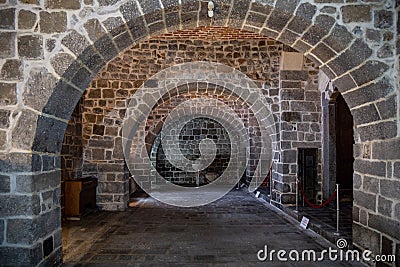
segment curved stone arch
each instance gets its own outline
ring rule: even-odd
[[[282,0],[278,0],[275,4],[264,1],[216,1],[216,14],[212,25],[217,25],[248,30],[258,34],[269,36],[303,53],[317,63],[343,94],[349,104],[355,98],[361,99],[352,108],[383,98],[395,90],[390,78],[383,77],[389,67],[382,62],[371,59],[373,51],[362,39],[357,38],[331,16],[317,12],[319,6],[308,3],[289,2]],[[57,153],[61,150],[62,135],[68,119],[79,98],[100,69],[110,60],[126,48],[148,37],[180,29],[187,29],[212,23],[205,13],[206,3],[199,1],[151,1],[131,1],[117,2],[119,17],[105,20],[101,23],[106,31],[98,27],[90,33],[91,40],[74,30],[62,39],[62,44],[75,55],[76,59],[62,75],[47,103],[38,119],[36,136],[31,149],[36,152]],[[381,86],[386,88],[367,96],[365,92]],[[240,2],[242,8],[237,10],[232,7]],[[50,146],[46,144],[46,140],[55,140]]]

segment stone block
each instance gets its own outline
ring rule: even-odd
[[[299,17],[294,17],[290,22],[286,28],[298,34],[303,34],[303,33],[308,27],[311,23],[310,21]]]
[[[35,26],[37,19],[37,18],[36,14],[28,10],[20,10],[18,14],[18,28],[21,29],[31,29]]]
[[[280,93],[280,96],[282,100],[304,100],[304,90],[302,89],[282,89]]]
[[[367,22],[371,21],[371,8],[367,5],[349,5],[341,7],[342,20],[344,23],[363,22]]]
[[[32,69],[28,78],[23,96],[24,104],[33,108],[36,110],[41,111],[44,107],[48,101],[48,97],[52,94],[56,84],[56,78],[44,68]]]
[[[314,25],[310,27],[307,31],[303,36],[302,40],[311,45],[315,45],[321,41],[321,39],[327,35],[332,27],[335,23],[335,19],[329,16],[325,15],[319,15],[316,19]]]
[[[378,198],[378,212],[383,215],[390,217],[391,217],[392,211],[392,206],[393,202],[387,199],[380,196]]]
[[[0,247],[0,255],[2,255],[2,262],[7,262],[8,266],[35,266],[39,264],[42,259],[42,248],[41,244],[36,244],[28,248],[22,247],[11,247],[4,246]],[[27,1],[29,0],[24,0]]]
[[[26,35],[24,36],[19,36],[18,39],[18,52],[20,57],[27,59],[43,59],[43,53],[44,55],[43,46],[43,40],[42,36],[38,35]]]
[[[116,36],[124,32],[127,29],[124,27],[124,23],[121,17],[110,17],[103,21],[102,22],[102,23],[105,28],[112,36]]]
[[[0,32],[0,57],[5,58],[14,57],[15,55],[15,46],[16,36],[15,32]]]
[[[30,110],[22,110],[17,122],[12,132],[12,145],[14,148],[26,150],[30,150],[32,146],[32,142],[34,138],[35,134],[36,127],[37,117],[36,113],[35,113]]]
[[[387,10],[376,10],[374,13],[374,24],[375,28],[382,29],[387,29],[393,26],[393,14],[391,11]]]
[[[0,176],[0,193],[9,193],[10,191],[10,178],[9,176],[1,175]],[[0,232],[1,234],[1,230]]]
[[[379,179],[368,176],[365,176],[363,180],[363,192],[376,193],[374,194],[379,193]]]
[[[325,62],[333,58],[336,54],[334,51],[323,43],[321,43],[317,45],[311,52],[314,56],[318,58],[323,62]]]
[[[33,193],[58,187],[61,181],[60,180],[61,175],[60,171],[55,171],[57,172],[52,172],[33,175],[17,175],[16,180],[16,186],[15,190],[19,193]]]
[[[354,163],[354,170],[361,173],[365,174],[369,174],[375,176],[386,177],[386,163],[381,161],[379,162],[375,161],[371,161],[359,159],[356,159]]]
[[[119,49],[121,51],[128,47],[132,45],[132,41],[129,33],[125,31],[115,37],[114,36],[114,41]]]
[[[0,12],[0,29],[9,30],[14,30],[15,28],[15,10],[14,8],[10,8],[8,9],[1,9]]]
[[[13,80],[11,81],[18,80],[16,81],[24,79],[23,78],[23,68],[22,63],[20,60],[16,59],[8,59],[3,65],[0,71],[0,77],[4,80]]]
[[[380,142],[374,142],[372,145],[372,158],[377,159],[385,160],[386,159],[391,160],[395,160],[400,159],[400,152],[398,148],[400,145],[400,139],[397,139],[388,141]]]
[[[292,18],[293,14],[277,9],[274,9],[270,15],[266,24],[266,26],[270,29],[274,30],[278,32],[281,32],[291,18]],[[245,12],[243,9],[242,12],[244,11]]]
[[[62,39],[62,44],[68,48],[70,50],[76,55],[78,56],[83,53],[83,52],[89,45],[89,43],[86,38],[75,31],[73,31],[70,33]]]
[[[353,223],[353,241],[354,243],[359,245],[363,248],[365,249],[369,249],[374,252],[372,253],[378,254],[380,251],[380,235],[379,233],[361,225]]]
[[[96,19],[89,19],[84,25],[84,27],[86,30],[90,39],[94,42],[95,42],[102,37],[105,33],[100,22]]]
[[[45,7],[48,9],[69,9],[73,10],[80,9],[81,5],[80,4],[80,0],[70,0],[66,1],[62,0],[45,0]]]
[[[61,150],[62,144],[65,130],[67,125],[65,122],[51,118],[42,116],[39,116],[37,125],[35,138],[32,146],[32,150],[38,152],[59,153]]]
[[[282,112],[281,119],[282,121],[293,122],[300,122],[302,121],[301,117],[301,113],[299,112]]]
[[[397,220],[400,220],[400,203],[399,203],[395,205],[394,211],[394,215]]]
[[[119,51],[118,50],[115,46],[110,35],[107,34],[105,35],[95,43],[95,46],[97,50],[107,62],[111,60],[117,55]]]
[[[364,65],[359,68],[359,69],[352,71],[350,75],[352,76],[358,85],[361,85],[367,83],[380,77],[389,69],[389,66],[379,61],[367,61]]]
[[[372,51],[365,42],[364,43],[361,39],[357,39],[352,45],[352,46],[339,56],[328,64],[329,68],[333,70],[337,75],[340,75],[355,67],[359,65],[368,59],[372,55]]]
[[[70,54],[66,53],[58,53],[52,57],[50,61],[53,68],[54,68],[55,72],[61,76],[63,76],[64,73],[72,63],[75,60]]]
[[[366,141],[382,140],[389,139],[393,138],[397,136],[397,126],[395,121],[386,121],[388,122],[383,122],[375,124],[362,127],[359,127],[359,131],[360,137],[363,142]]]
[[[10,123],[10,117],[11,111],[7,110],[0,110],[0,129],[7,129],[9,127]]]
[[[17,95],[16,84],[14,83],[0,83],[0,105],[15,105],[17,102],[16,93]]]
[[[386,217],[380,215],[370,214],[369,215],[369,219],[368,224],[371,228],[375,229],[392,237],[399,240],[400,238],[400,221],[396,221]]]
[[[83,68],[77,70],[73,79],[76,78],[78,87],[84,90],[90,83],[95,73],[97,73],[106,63],[98,52],[92,46],[88,46],[82,54],[80,55],[78,59],[93,73],[91,76],[86,75],[85,79],[80,82],[79,83],[79,79],[84,72],[87,72],[87,70]],[[92,77],[92,78],[89,79],[89,77]]]
[[[30,195],[0,195],[0,206],[3,216],[30,216],[37,215],[41,212],[40,203],[40,198],[36,195],[28,196]],[[22,202],[25,205],[21,205]]]
[[[43,33],[62,33],[66,31],[67,21],[67,16],[66,12],[48,12],[42,11],[44,12],[40,12],[40,31]],[[71,2],[69,1],[61,1],[64,2]]]
[[[374,104],[373,104],[366,106],[362,106],[361,108],[353,109],[352,112],[355,126],[356,125],[364,124],[372,122],[379,121],[380,117],[376,108]]]
[[[380,194],[386,198],[400,200],[400,181],[396,180],[391,180],[384,179],[380,180]]]
[[[362,185],[362,180],[361,176],[357,174],[353,174],[353,185],[354,189],[360,189]]]
[[[389,94],[394,91],[393,86],[388,79],[384,78],[377,82],[363,86],[358,89],[347,94],[343,95],[349,107],[352,108],[356,106],[376,101],[378,99],[383,98]]]
[[[121,12],[126,21],[131,21],[129,20],[135,19],[141,16],[139,8],[137,5],[136,1],[129,1],[120,6],[120,12]]]
[[[383,58],[381,59],[389,58],[393,56],[395,52],[395,48],[392,44],[386,43],[377,51],[377,54],[378,58]]]
[[[53,92],[48,100],[46,105],[43,109],[43,112],[63,119],[69,119],[72,113],[83,93],[65,82],[61,80],[56,85]]]
[[[363,192],[363,191],[354,190],[354,203],[359,206],[363,207],[372,211],[376,211],[376,195]]]

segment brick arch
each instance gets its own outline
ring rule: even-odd
[[[234,28],[241,28],[271,37],[294,48],[321,65],[321,69],[334,81],[348,103],[353,103],[353,114],[356,119],[361,116],[356,107],[372,102],[384,97],[394,91],[394,87],[385,73],[389,66],[378,60],[371,59],[373,51],[362,39],[357,38],[331,16],[317,13],[318,6],[308,3],[302,3],[278,0],[274,6],[260,2],[232,0],[232,1],[215,1],[217,8],[214,24]],[[67,121],[85,89],[96,74],[104,65],[121,51],[134,43],[161,32],[192,28],[201,25],[206,25],[211,21],[206,17],[205,2],[184,0],[181,6],[177,1],[160,0],[162,1],[128,1],[120,6],[121,16],[114,21],[108,21],[102,24],[107,32],[95,32],[90,40],[76,31],[71,32],[63,38],[62,43],[77,57],[62,75],[42,112],[38,119],[37,126],[31,150],[35,153],[26,171],[36,171],[58,169],[57,156],[60,152]],[[377,126],[365,126],[372,133],[361,137],[361,141],[389,138],[394,136],[382,136],[377,132],[385,126],[393,128],[397,126],[389,121]],[[24,250],[26,261],[35,266],[48,255],[37,254],[37,245],[34,249]],[[56,224],[54,229],[45,230],[50,233],[61,226]],[[42,237],[38,237],[35,244],[40,244]],[[232,6],[241,4],[240,8],[232,8]],[[53,243],[59,243],[59,235]],[[58,171],[52,178],[60,176]],[[39,223],[43,219],[38,219],[35,223]],[[61,261],[58,255],[55,261]],[[366,123],[364,119],[359,123]],[[373,119],[379,120],[379,116]],[[164,4],[162,9],[160,3]]]

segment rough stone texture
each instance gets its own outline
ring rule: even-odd
[[[18,14],[18,28],[21,29],[31,29],[35,26],[37,18],[36,14],[28,10],[20,10]]]
[[[10,83],[0,83],[0,104],[3,105],[12,105],[16,104],[16,99],[17,101],[16,94],[16,84]]]
[[[70,0],[66,1],[60,0],[45,0],[45,7],[49,9],[80,9],[80,1],[78,0]]]
[[[21,60],[12,59],[10,60],[6,60],[6,61],[3,65],[0,71],[0,78],[4,79],[5,80],[22,80],[23,78],[23,66]]]
[[[0,57],[5,58],[14,57],[15,53],[15,42],[16,34],[13,32],[0,32]]]
[[[4,9],[0,10],[0,29],[11,30],[15,29],[15,9],[13,8],[9,8],[11,9]]]
[[[43,57],[43,39],[41,35],[25,35],[27,36],[22,36],[18,37],[18,53],[20,57],[28,59],[42,59]]]
[[[347,5],[349,6],[344,6],[341,8],[342,18],[343,22],[347,23],[356,22],[369,22],[371,19],[371,9],[369,6],[351,5]]]
[[[40,12],[40,31],[44,33],[60,33],[65,31],[66,29],[67,20],[67,16],[65,12]],[[68,3],[71,1],[59,1]]]

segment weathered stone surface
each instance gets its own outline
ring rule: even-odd
[[[62,0],[45,0],[45,7],[49,9],[72,9],[72,10],[76,9],[80,9],[80,1],[78,0],[70,0],[66,1]]]
[[[42,166],[41,156],[29,154],[28,153],[24,153],[10,152],[12,153],[4,154],[0,154],[0,169],[6,172],[23,172],[40,171]]]
[[[21,193],[35,193],[40,191],[58,187],[60,183],[60,179],[61,175],[60,171],[55,171],[57,172],[52,172],[34,175],[17,175],[16,180],[16,186],[15,191]]]
[[[18,120],[16,125],[13,129],[12,136],[12,143],[13,147],[21,149],[30,150],[32,145],[32,141],[35,134],[37,115],[29,110],[23,110]]]
[[[24,36],[19,36],[18,39],[18,52],[20,57],[28,59],[42,59],[43,57],[43,39],[41,35],[28,35]]]
[[[372,158],[377,159],[389,159],[393,160],[400,159],[400,152],[398,148],[400,144],[400,139],[395,139],[397,140],[393,140],[382,142],[377,142],[372,144]]]
[[[4,58],[13,57],[14,57],[15,53],[15,42],[16,36],[15,32],[0,32],[0,57]]]
[[[361,85],[376,79],[385,73],[389,68],[389,66],[382,62],[378,61],[368,61],[362,66],[358,69],[357,69],[350,73],[358,85]]]
[[[394,55],[395,49],[395,48],[392,44],[386,43],[377,51],[377,56],[380,58],[388,58]]]
[[[369,216],[369,220],[368,222],[369,226],[379,231],[397,239],[400,239],[400,221],[396,221],[380,215],[370,214]]]
[[[126,21],[128,21],[139,17],[140,16],[141,16],[139,9],[135,1],[128,1],[128,2],[122,5],[121,4],[120,11],[123,15]]]
[[[365,249],[369,249],[375,253],[379,253],[380,249],[380,234],[377,232],[358,224],[353,224],[353,240],[355,240],[359,245]]]
[[[18,28],[21,29],[31,29],[35,26],[37,19],[37,18],[36,14],[28,10],[20,10],[18,14]]]
[[[23,78],[23,66],[21,60],[15,59],[8,59],[10,60],[6,60],[6,61],[3,65],[0,72],[0,77],[5,80],[22,80]]]
[[[369,6],[365,5],[346,5],[348,6],[343,6],[341,9],[342,19],[344,23],[361,22],[369,22],[371,19],[371,10]]]
[[[7,144],[7,132],[2,130],[0,132],[0,149],[5,149],[5,148]]]
[[[400,220],[400,203],[399,203],[395,205],[395,213],[394,211],[395,215],[395,218],[398,220]]]
[[[368,176],[365,176],[363,180],[363,190],[364,192],[375,193],[375,194],[379,192],[379,179]]]
[[[67,24],[67,17],[66,12],[60,11],[62,12],[51,12],[51,13],[43,11],[44,12],[40,12],[40,31],[44,33],[60,33],[65,32]],[[65,2],[70,2],[68,1],[62,1]]]
[[[13,8],[9,8],[11,9],[4,9],[0,10],[0,29],[10,30],[14,30],[15,28],[15,9]]]
[[[0,175],[0,193],[9,193],[10,191],[10,177],[8,176]],[[0,227],[1,229],[1,223],[2,223],[0,220]],[[0,229],[0,234],[2,232]]]
[[[374,26],[377,28],[381,29],[385,29],[390,28],[393,24],[393,15],[391,11],[387,10],[378,10],[374,12]]]
[[[39,244],[29,248],[19,247],[8,247],[6,246],[0,247],[0,255],[2,255],[2,259],[7,262],[10,266],[18,266],[16,265],[30,266],[39,264],[42,259],[42,249],[41,244]],[[33,1],[31,0],[22,0],[25,1]]]
[[[56,45],[56,40],[54,39],[49,39],[47,40],[46,41],[46,47],[47,51],[52,52],[54,49]]]
[[[366,193],[362,191],[354,190],[354,203],[357,205],[370,210],[372,211],[376,211],[376,199],[375,194]]]
[[[103,20],[102,23],[108,32],[114,36],[120,34],[126,30],[126,29],[124,26],[124,24],[122,18],[118,17],[109,17],[111,18],[107,18],[104,22]]]
[[[374,83],[360,87],[360,88],[352,92],[343,94],[347,104],[351,108],[367,103],[376,101],[377,99],[386,97],[389,94],[394,91],[393,85],[391,84],[389,79],[385,78]]]
[[[380,196],[379,195],[378,202],[378,212],[383,215],[390,217],[391,217],[392,211],[392,206],[393,202],[392,201],[387,199]]]
[[[44,68],[36,69],[32,69],[29,76],[25,89],[23,96],[24,101],[25,105],[29,106],[39,111],[43,109],[48,100],[48,97],[52,94],[56,84],[56,78],[51,74]]]
[[[275,9],[274,9],[271,14],[266,24],[267,27],[276,31],[280,32],[286,25],[293,15],[287,12],[281,10]]]
[[[74,60],[74,59],[70,54],[66,53],[58,53],[52,57],[50,61],[52,66],[58,75],[63,76],[64,73],[72,63]]]
[[[21,195],[0,195],[0,207],[4,216],[24,216],[22,215],[30,216],[37,215],[41,212],[40,203],[40,198],[36,195],[31,196]],[[25,205],[21,205],[22,202]]]
[[[62,39],[62,44],[68,48],[70,50],[76,55],[78,56],[78,55],[82,54],[86,47],[89,46],[89,43],[84,36],[81,35],[75,31],[72,31],[72,32]]]
[[[94,42],[98,40],[100,38],[105,34],[105,32],[102,27],[100,22],[96,19],[89,19],[84,25],[90,39]]]
[[[400,200],[400,181],[396,180],[389,180],[384,179],[380,180],[380,194],[385,197],[388,198],[390,198]]]
[[[361,173],[384,177],[386,176],[386,166],[385,162],[383,162],[369,161],[360,159],[356,159],[354,165],[354,170]]]
[[[14,83],[0,83],[0,105],[12,105],[16,104],[16,99],[17,101],[16,94],[16,84]]]
[[[19,0],[19,2],[26,4],[34,4],[38,5],[40,4],[40,0]]]
[[[36,133],[32,148],[33,151],[41,152],[56,153],[60,153],[64,134],[67,124],[64,122],[43,116],[39,116],[38,120]]]
[[[376,108],[374,104],[371,104],[371,105],[360,107],[362,108],[354,109],[352,110],[353,120],[354,118],[354,122],[357,126],[358,125],[381,120],[380,119],[380,117]]]
[[[120,0],[98,0],[98,1],[101,7],[102,6],[108,6],[113,5],[119,1]]]
[[[382,140],[389,139],[393,138],[397,136],[397,125],[395,121],[386,121],[388,122],[383,122],[375,124],[362,127],[359,127],[359,130],[361,141],[365,141]]]
[[[0,110],[0,129],[7,129],[9,127],[10,123],[10,117],[11,111],[7,110]]]
[[[346,27],[341,25],[335,25],[332,30],[331,34],[325,39],[324,38],[324,43],[328,44],[331,48],[338,52],[343,51],[350,44],[353,39],[353,38],[352,34],[348,31]]]

